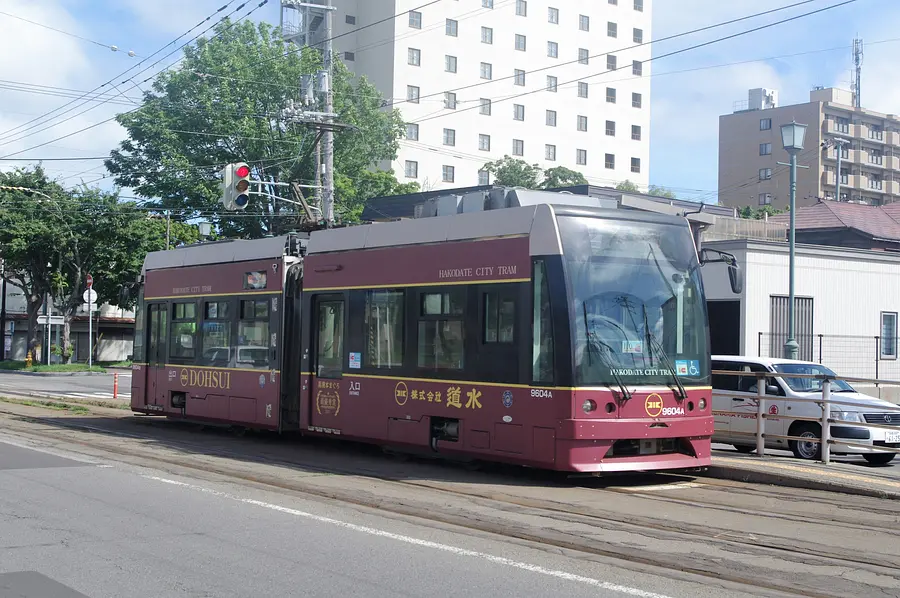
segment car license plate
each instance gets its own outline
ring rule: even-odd
[[[900,431],[887,431],[885,434],[885,442],[889,444],[900,443]]]

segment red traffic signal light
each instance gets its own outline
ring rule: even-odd
[[[250,176],[250,168],[246,164],[242,164],[237,167],[235,171],[236,176],[240,178],[244,178]]]

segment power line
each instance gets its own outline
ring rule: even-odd
[[[6,12],[0,10],[0,14],[29,23],[53,31],[78,39],[88,42],[113,51],[114,52],[119,52],[120,50],[117,46],[100,42],[75,34],[34,21],[27,19],[23,17]],[[132,51],[128,51],[126,54],[130,57],[141,57]]]
[[[641,64],[647,63],[725,41],[806,17],[842,6],[857,2],[859,0],[845,0],[836,4],[826,7],[732,34],[655,56],[645,60]],[[470,107],[434,115],[417,120],[409,121],[413,124],[420,124],[437,118],[441,118],[474,109],[480,108],[480,103]],[[491,98],[492,102],[502,102],[538,93],[547,91],[547,85],[540,88],[506,97],[498,98]],[[565,82],[561,86],[579,82],[625,68],[626,64],[614,69],[605,70],[585,77],[581,77]],[[779,9],[772,10],[706,27],[702,29],[707,29],[769,13]],[[669,39],[688,34],[686,33],[662,39]],[[804,4],[815,0],[806,0],[797,4]],[[538,70],[546,70],[547,67]]]

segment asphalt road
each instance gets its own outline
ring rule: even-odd
[[[0,371],[0,395],[4,392],[26,392],[50,398],[101,399],[113,399],[114,380],[113,371],[106,374],[76,375],[36,375],[6,371]],[[130,402],[131,382],[131,370],[118,370],[118,389],[117,398],[126,402]]]
[[[22,441],[0,434],[0,595],[4,598],[130,598],[283,596],[406,597],[462,596],[521,597],[717,597],[740,596],[711,581],[706,585],[660,577],[648,572],[568,556],[562,551],[547,552],[489,536],[463,534],[415,519],[404,519],[224,482],[198,481],[120,463],[79,460],[53,452],[36,441]]]

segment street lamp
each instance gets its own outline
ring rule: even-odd
[[[782,139],[784,148],[790,156],[790,185],[789,214],[790,221],[789,238],[789,290],[788,323],[788,337],[784,347],[785,357],[789,359],[797,359],[799,355],[799,345],[795,339],[795,229],[797,158],[798,153],[803,150],[803,146],[807,125],[797,123],[793,121],[789,124],[785,124],[781,126]]]

